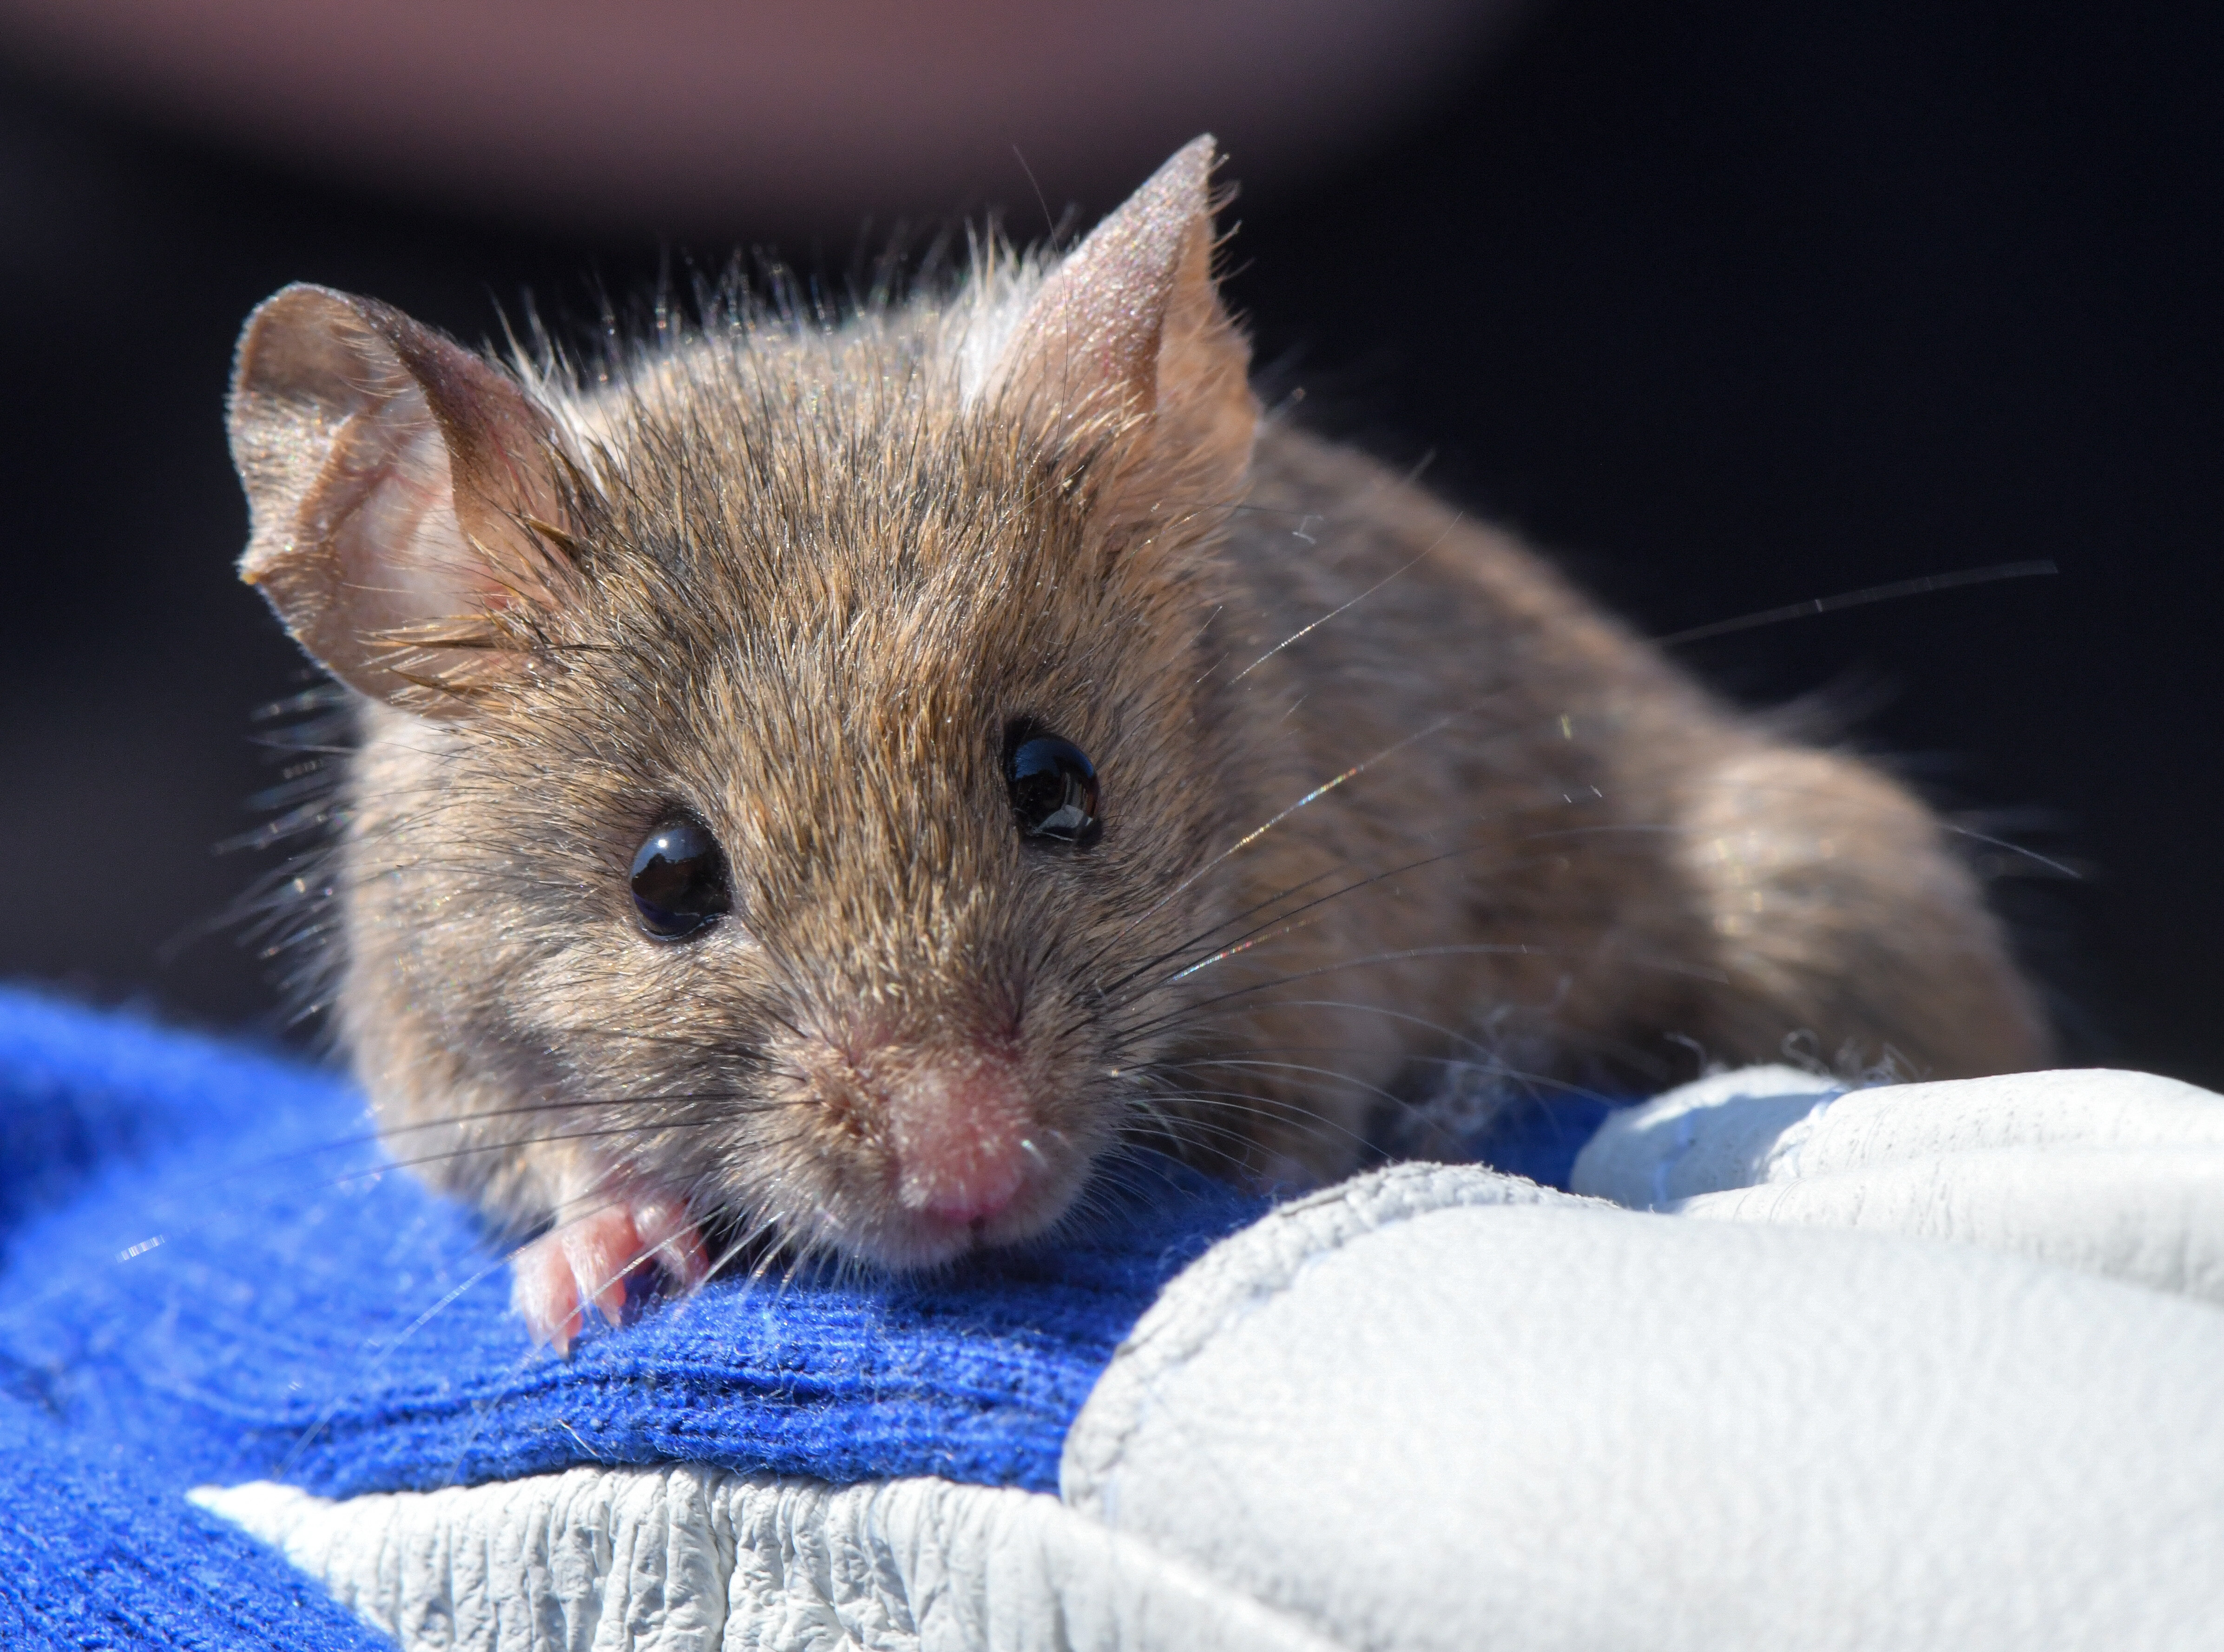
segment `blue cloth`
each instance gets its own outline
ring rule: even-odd
[[[509,1308],[509,1271],[472,1214],[392,1170],[370,1138],[361,1099],[336,1077],[271,1056],[19,994],[0,993],[0,1642],[9,1644],[340,1647],[371,1643],[269,1556],[184,1503],[187,1486],[275,1477],[329,1496],[471,1483],[580,1466],[685,1460],[849,1481],[909,1473],[1052,1490],[1065,1433],[1118,1342],[1168,1277],[1264,1205],[1166,1161],[1138,1160],[1126,1172],[1150,1195],[1118,1199],[1053,1247],[1020,1251],[920,1281],[846,1285],[715,1283],[688,1301],[660,1304],[622,1334],[591,1333],[568,1361],[533,1347]],[[1560,1132],[1543,1157],[1573,1156]]]
[[[1475,1159],[1500,1170],[1565,1191],[1577,1157],[1611,1112],[1629,1103],[1587,1092],[1570,1089],[1512,1100],[1497,1110],[1482,1135],[1468,1144]]]
[[[125,1453],[80,1441],[42,1409],[0,1398],[0,1648],[9,1649],[187,1648],[230,1652],[266,1648],[313,1652],[393,1652],[385,1638],[364,1628],[282,1559],[132,1470]]]
[[[0,1381],[95,1450],[120,1447],[149,1475],[174,1486],[276,1475],[326,1495],[470,1483],[575,1466],[683,1460],[850,1480],[910,1473],[1050,1489],[1065,1429],[1115,1345],[1167,1277],[1262,1207],[1179,1166],[1151,1163],[1162,1197],[1131,1200],[1057,1248],[1019,1252],[919,1282],[837,1287],[724,1283],[654,1310],[623,1333],[591,1334],[569,1360],[533,1348],[509,1307],[509,1275],[471,1212],[382,1167],[358,1097],[333,1078],[236,1049],[18,997],[0,1006]]]

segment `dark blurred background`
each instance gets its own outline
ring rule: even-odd
[[[9,386],[0,419],[0,974],[215,1025],[272,1025],[274,996],[252,952],[210,924],[258,868],[212,846],[254,823],[246,799],[273,778],[247,740],[249,711],[308,680],[294,649],[231,571],[245,516],[224,449],[220,407],[233,336],[254,302],[294,278],[372,293],[475,341],[528,290],[552,312],[591,315],[596,279],[622,293],[693,252],[715,265],[731,243],[771,243],[833,281],[891,236],[888,214],[1002,206],[1024,236],[1071,204],[1084,225],[1191,130],[1219,129],[1243,186],[1233,287],[1274,385],[1305,389],[1307,417],[1426,472],[1449,495],[1529,534],[1655,635],[1839,591],[1993,564],[2051,558],[2059,575],[1972,587],[1742,632],[1682,651],[1707,678],[1753,704],[1818,695],[1958,817],[2015,849],[1979,844],[2032,962],[2055,985],[2073,1056],[2224,1083],[2224,1024],[2211,1012],[2224,878],[2207,837],[2223,800],[2216,556],[2224,526],[2218,257],[2224,221],[2224,10],[2183,6],[1534,0],[1509,20],[1405,8],[1412,52],[1366,69],[1377,96],[1339,95],[1335,50],[1301,73],[1249,74],[1239,35],[1225,67],[1135,102],[1132,123],[1060,130],[1039,102],[1007,130],[987,92],[944,98],[969,119],[964,141],[916,162],[897,115],[844,112],[847,160],[812,173],[808,143],[714,191],[634,187],[618,168],[569,197],[559,156],[506,193],[496,169],[444,175],[428,140],[382,173],[379,143],[290,142],[286,123],[226,118],[237,86],[177,95],[142,33],[132,74],[103,76],[101,36],[60,37],[55,8],[0,3],[0,312]],[[1178,7],[1138,21],[1181,49]],[[287,118],[314,123],[318,100],[295,86]],[[871,186],[874,151],[891,155],[886,197]]]

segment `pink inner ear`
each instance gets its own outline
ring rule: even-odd
[[[332,478],[336,489],[354,485],[355,502],[332,526],[332,543],[340,582],[339,597],[352,630],[366,640],[399,628],[486,611],[500,587],[467,543],[455,508],[448,447],[420,391],[412,385],[383,404],[354,416],[366,426],[354,441],[346,438],[334,463],[360,456],[373,467],[359,476]]]
[[[1172,545],[1191,541],[1243,495],[1260,411],[1248,387],[1249,348],[1220,302],[1212,278],[1213,236],[1210,183],[1215,156],[1213,140],[1204,136],[1184,148],[1049,276],[1004,352],[991,381],[1027,421],[1046,428],[1060,446],[1078,453],[1114,438],[1120,450],[1094,491],[1096,519],[1110,536],[1127,527],[1144,530],[1147,542]],[[1171,535],[1156,534],[1152,525],[1179,524]]]
[[[496,367],[382,305],[316,287],[289,287],[258,309],[242,338],[232,403],[232,444],[252,504],[254,532],[240,571],[263,590],[295,637],[340,678],[375,697],[412,700],[430,716],[458,709],[425,701],[418,684],[429,676],[457,686],[501,670],[505,657],[486,650],[441,652],[430,639],[412,655],[408,631],[476,619],[521,597],[553,602],[559,575],[518,515],[557,518],[544,417],[521,387]]]
[[[1204,136],[1178,152],[1049,276],[1005,351],[995,378],[1029,397],[1049,397],[1066,419],[1148,413],[1157,401],[1158,359],[1168,312],[1185,268],[1195,243],[1210,242],[1210,177],[1215,157],[1214,140]],[[1200,268],[1196,277],[1210,287],[1209,272]]]

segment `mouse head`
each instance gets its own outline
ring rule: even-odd
[[[362,697],[363,733],[344,799],[343,1023],[375,1103],[403,1126],[453,1119],[464,1144],[439,1163],[440,1178],[522,1220],[547,1217],[622,1182],[685,1196],[698,1219],[758,1226],[794,1246],[906,1267],[1039,1231],[1064,1210],[1122,1125],[1165,1003],[1152,962],[1212,917],[1199,875],[1245,820],[1206,677],[1217,533],[1244,489],[1255,419],[1244,347],[1211,282],[1210,141],[1200,138],[1060,262],[988,259],[952,302],[891,308],[828,330],[745,318],[641,354],[598,384],[495,365],[382,305],[310,287],[288,287],[259,309],[241,340],[231,434],[254,518],[242,569],[306,649]]]

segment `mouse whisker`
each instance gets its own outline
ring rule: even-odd
[[[1350,959],[1339,960],[1225,992],[1118,1031],[1120,1038],[1129,1041],[1172,1025],[1204,1008],[1285,985],[1349,969],[1375,967],[1423,958],[1469,955],[1550,956],[1553,949],[1525,943],[1461,943],[1386,951]]]
[[[1494,1054],[1444,1056],[1401,1051],[1400,1064],[1442,1068],[1451,1073],[1473,1072],[1488,1075],[1491,1078],[1533,1088],[1549,1089],[1589,1100],[1606,1099],[1596,1087],[1543,1072],[1520,1069]],[[1226,1050],[1223,1055],[1235,1056],[1296,1053],[1368,1056],[1376,1052],[1359,1046],[1268,1045]],[[1137,1063],[1122,1072],[1181,1071],[1199,1062],[1172,1059]],[[1368,1009],[1375,1006],[1355,1005],[1346,1007]]]
[[[1416,871],[1500,845],[1485,841],[1420,857],[1374,873],[1320,895],[1235,937],[1217,954],[1185,967],[1166,978],[1165,985],[1178,981],[1226,957],[1235,955],[1289,919],[1343,897]],[[1673,829],[1640,824],[1611,823],[1595,826],[1546,829],[1523,835],[1517,842],[1540,842],[1579,836],[1658,833]],[[1109,984],[1103,990],[1114,993],[1158,964],[1171,961],[1186,949],[1187,943],[1165,953]],[[1544,863],[1541,859],[1513,859],[1488,869],[1497,875],[1511,875]],[[1307,885],[1334,873],[1332,869],[1307,880]]]
[[[1178,1064],[1169,1063],[1165,1070],[1222,1068],[1280,1071],[1309,1074],[1325,1078],[1362,1090],[1394,1106],[1406,1106],[1405,1100],[1385,1088],[1330,1069],[1302,1063],[1260,1059],[1210,1056],[1194,1058]]]
[[[1265,1117],[1297,1128],[1301,1134],[1314,1140],[1338,1139],[1363,1148],[1365,1139],[1358,1133],[1288,1098],[1261,1099],[1249,1093],[1184,1089],[1166,1094],[1147,1111],[1153,1132],[1163,1136],[1182,1151],[1207,1151],[1228,1163],[1241,1167],[1259,1143],[1248,1124],[1222,1124],[1209,1115],[1216,1111],[1243,1121]]]

